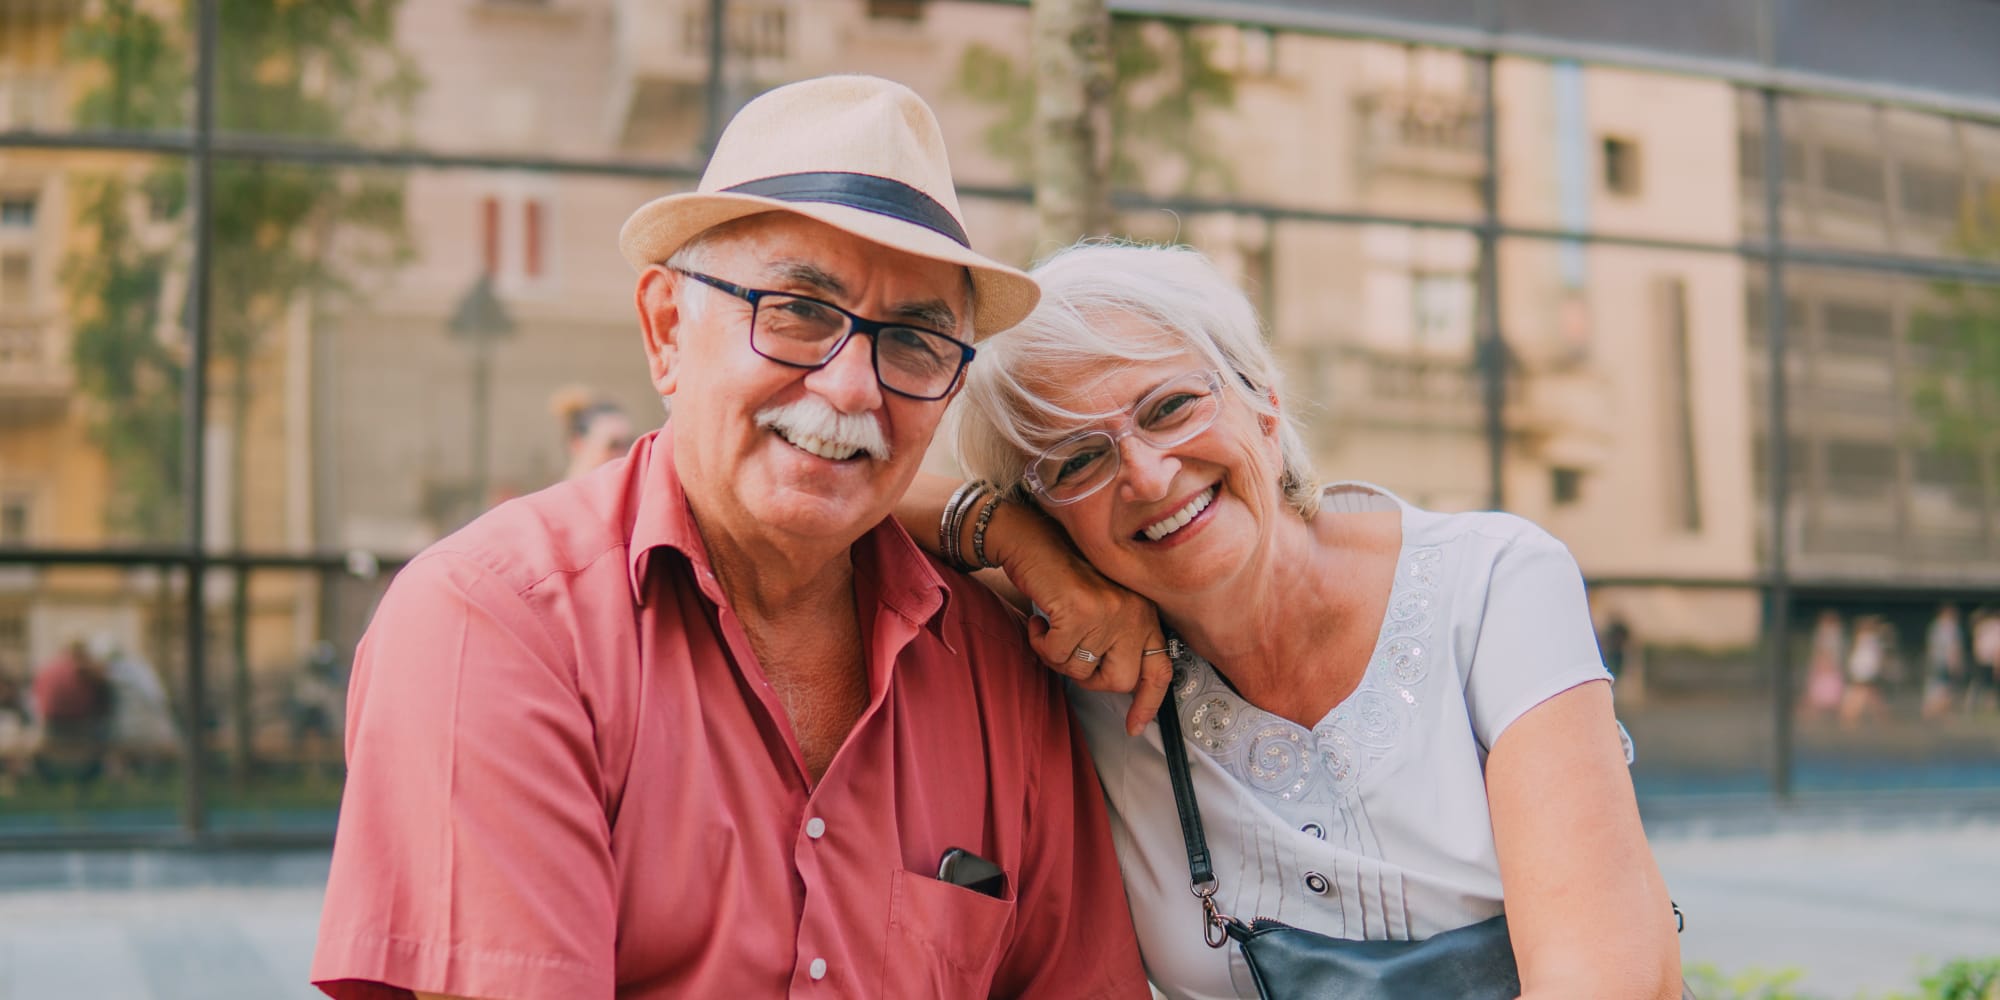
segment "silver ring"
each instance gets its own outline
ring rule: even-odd
[[[1171,651],[1166,647],[1154,649],[1146,649],[1142,651],[1142,656],[1161,655],[1167,654]]]
[[[1096,663],[1100,658],[1100,654],[1088,650],[1080,646],[1075,648],[1072,654],[1073,658],[1085,663]]]

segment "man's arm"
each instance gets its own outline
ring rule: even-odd
[[[349,696],[348,771],[312,979],[337,1000],[381,995],[378,984],[485,1000],[516,1000],[554,996],[609,999],[613,994],[616,894],[592,728],[565,651],[519,594],[472,560],[448,553],[422,556],[399,575],[377,612],[358,656]]]
[[[1028,746],[1041,748],[1031,764],[1025,845],[1019,875],[1014,936],[993,982],[992,996],[1030,999],[1103,1000],[1150,997],[1130,912],[1111,839],[1104,797],[1079,729],[1059,689],[1052,686],[1041,732],[1030,736]]]

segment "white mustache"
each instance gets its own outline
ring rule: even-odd
[[[863,451],[877,461],[887,461],[891,455],[891,448],[875,418],[868,415],[840,413],[822,399],[809,395],[792,402],[767,408],[757,413],[754,418],[757,428],[777,431],[788,438],[816,438],[843,452]]]

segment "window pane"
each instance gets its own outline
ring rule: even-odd
[[[1790,633],[1796,706],[1794,783],[1800,793],[1929,788],[2000,788],[2000,710],[1994,704],[1993,643],[2000,619],[1981,625],[2000,609],[1959,600],[1954,594],[1885,593],[1863,584],[1856,586],[1807,586],[1799,594]]]
[[[343,753],[346,689],[354,649],[391,575],[371,564],[359,563],[360,573],[264,569],[212,572],[208,584],[207,708],[210,716],[203,730],[210,826],[221,831],[331,831],[344,777]]]
[[[86,566],[43,566],[0,565],[0,836],[100,832],[168,831],[180,826],[183,795],[182,721],[185,717],[184,575],[159,569]]]
[[[661,403],[649,385],[632,305],[635,274],[616,249],[616,234],[631,210],[674,188],[656,181],[490,171],[338,169],[225,161],[216,168],[217,205],[230,207],[215,220],[208,454],[210,545],[259,551],[360,550],[409,555],[497,502],[559,481],[571,461],[568,412],[602,403],[618,411],[625,429],[609,437],[622,442],[660,425]]]
[[[85,154],[19,150],[0,154],[0,529],[12,544],[70,547],[171,542],[184,536],[185,516],[181,507],[182,382],[187,339],[182,321],[187,280],[186,165],[181,160],[132,154]]]
[[[1803,245],[1892,252],[1924,256],[2000,258],[2000,247],[1990,235],[2000,223],[2000,127],[1906,110],[1815,98],[1786,98],[1781,112],[1786,138],[1785,234],[1788,241]]]
[[[1481,120],[1484,82],[1477,61],[1457,51],[1193,21],[1114,17],[1113,187],[1164,198],[1239,200],[1307,209],[1381,212],[1469,220],[1477,217],[1483,170]],[[1028,62],[1029,12],[1020,6],[932,1],[921,19],[872,18],[842,5],[808,5],[824,31],[844,31],[845,45],[817,60],[793,60],[769,83],[834,71],[878,73],[911,84],[937,109],[960,184],[1023,185],[1031,179],[1033,76]]]
[[[1472,234],[1387,225],[1363,226],[1293,223],[1262,227],[1236,218],[1190,220],[1189,230],[1198,244],[1238,273],[1266,318],[1272,341],[1284,362],[1292,407],[1303,418],[1322,478],[1373,480],[1421,506],[1449,510],[1476,509],[1487,505],[1488,459],[1476,346],[1478,248]]]
[[[1744,295],[1745,263],[1733,254],[1678,252],[1557,241],[1508,240],[1500,250],[1502,320],[1509,361],[1507,507],[1539,521],[1572,546],[1588,574],[1747,579],[1757,571],[1753,540],[1758,509],[1752,501]],[[1578,496],[1566,504],[1553,494],[1558,470],[1571,470]]]
[[[1633,781],[1641,801],[1656,801],[1679,795],[1706,795],[1769,791],[1774,744],[1771,677],[1760,594],[1752,589],[1652,586],[1590,581],[1590,602],[1606,667],[1613,673],[1616,713],[1634,743]]]
[[[626,0],[589,4],[543,0],[462,0],[446,3],[298,4],[257,0],[257,15],[221,18],[216,121],[226,131],[447,152],[590,160],[636,159],[699,163],[705,122],[707,68],[707,0]],[[741,72],[761,70],[763,3],[732,2],[731,46],[744,56]]]
[[[1502,216],[1520,226],[1730,244],[1762,229],[1762,208],[1739,203],[1737,192],[1748,167],[1738,159],[1761,148],[1748,139],[1761,133],[1759,105],[1726,82],[1575,63],[1504,58],[1497,67]]]
[[[1886,582],[1971,578],[2000,570],[2000,522],[1992,458],[2000,377],[1991,330],[2000,310],[2000,288],[1799,267],[1786,271],[1787,287],[1799,319],[1789,342],[1792,355],[1788,384],[1797,492],[1792,496],[1791,564],[1802,578],[1859,577]],[[1753,378],[1762,380],[1769,367],[1760,352],[1752,355]]]
[[[185,0],[150,3],[80,3],[73,0],[16,0],[0,6],[0,132],[15,130],[49,131],[106,129],[148,131],[184,129],[190,120],[192,49]]]

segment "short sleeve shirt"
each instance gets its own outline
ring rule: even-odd
[[[810,781],[785,716],[713,574],[673,469],[671,443],[659,433],[592,475],[506,504],[418,556],[391,585],[358,651],[348,709],[346,787],[311,979],[334,998],[393,997],[415,990],[490,1000],[541,998],[1147,996],[1098,785],[1054,677],[1031,659],[1017,619],[979,585],[934,565],[893,522],[884,521],[851,549],[871,700],[819,782]],[[996,861],[1008,878],[998,899],[937,880],[940,857],[954,846]]]
[[[1330,488],[1320,516],[1370,509],[1400,509],[1404,536],[1386,613],[1360,686],[1313,727],[1305,728],[1244,701],[1206,662],[1178,678],[1175,694],[1223,910],[1245,920],[1260,916],[1348,939],[1421,939],[1501,913],[1501,886],[1484,782],[1486,752],[1512,722],[1545,699],[1584,682],[1610,678],[1599,656],[1578,567],[1560,542],[1522,518],[1500,513],[1439,514],[1410,507],[1375,486],[1348,484]],[[1201,947],[1201,907],[1189,891],[1187,862],[1156,724],[1130,739],[1122,728],[1129,697],[1071,692],[1111,804],[1113,829],[1148,971],[1167,997],[1256,997],[1241,950]]]

